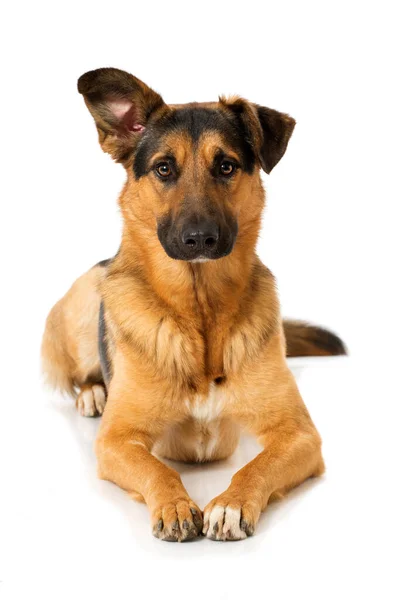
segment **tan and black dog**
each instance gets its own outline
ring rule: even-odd
[[[42,346],[44,369],[51,384],[76,396],[77,409],[85,416],[103,415],[96,446],[100,477],[112,481],[149,506],[154,536],[170,541],[186,541],[202,533],[215,540],[238,540],[251,535],[266,504],[307,479],[324,471],[320,437],[303,403],[285,356],[344,354],[343,344],[336,336],[320,328],[282,321],[273,277],[255,253],[265,199],[259,168],[269,173],[284,154],[296,121],[289,116],[236,97],[203,104],[166,105],[159,95],[135,77],[118,69],[106,68],[87,73],[79,79],[78,89],[95,121],[101,147],[126,169],[127,179],[119,200],[123,221],[123,236],[118,254],[82,275],[52,310],[48,318]],[[181,461],[200,462],[227,458],[236,449],[241,428],[256,436],[264,450],[234,476],[228,489],[206,505],[204,514],[188,495],[177,472],[162,463],[155,455]]]

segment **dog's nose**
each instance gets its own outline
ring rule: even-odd
[[[219,237],[219,228],[215,222],[210,222],[204,221],[193,224],[190,224],[185,227],[182,232],[182,241],[189,249],[198,250],[202,249],[207,250],[211,250],[216,247]]]

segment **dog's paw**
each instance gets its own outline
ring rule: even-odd
[[[104,386],[99,384],[95,384],[90,386],[88,385],[82,388],[76,400],[76,405],[79,412],[82,416],[89,417],[97,416],[102,414],[104,410],[106,402],[106,394]]]
[[[193,502],[186,500],[177,500],[179,501],[166,503],[162,506],[152,511],[152,530],[154,536],[164,541],[177,542],[182,542],[190,540],[201,534],[203,523],[202,514],[199,508]]]
[[[252,503],[238,501],[236,498],[229,498],[229,494],[225,493],[211,501],[204,510],[204,518],[203,535],[212,540],[221,541],[232,541],[244,539],[253,535],[260,512]]]

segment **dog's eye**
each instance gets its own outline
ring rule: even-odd
[[[164,179],[168,178],[171,175],[172,171],[170,166],[167,162],[163,162],[158,164],[155,169],[158,176]]]
[[[220,166],[220,174],[226,177],[232,176],[236,169],[236,165],[233,163],[229,161],[223,161]]]

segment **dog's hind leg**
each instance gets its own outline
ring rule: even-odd
[[[103,414],[106,402],[106,391],[104,385],[95,383],[93,384],[87,383],[89,384],[83,384],[76,399],[76,406],[81,416],[92,417]]]
[[[105,273],[105,266],[97,265],[76,280],[68,292],[52,309],[47,319],[42,345],[42,358],[43,370],[48,383],[53,387],[76,398],[76,405],[80,413],[85,416],[94,416],[103,412],[106,400],[106,395],[100,363],[98,344],[98,329],[100,302],[99,284]]]

